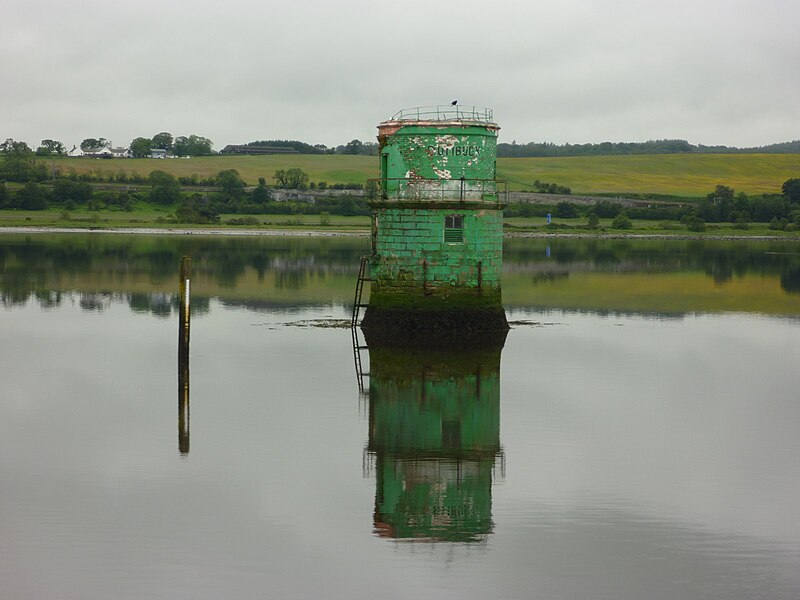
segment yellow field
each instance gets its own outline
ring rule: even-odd
[[[647,193],[680,196],[705,196],[720,183],[749,194],[766,193],[780,193],[781,184],[788,179],[800,176],[800,154],[774,155],[761,154],[741,155],[710,155],[671,154],[666,155],[610,156],[547,158],[498,159],[498,177],[508,179],[516,184],[515,189],[524,188],[518,184],[529,184],[536,180],[554,182],[572,189],[573,194],[589,193]]]
[[[245,182],[251,185],[257,184],[259,177],[264,177],[269,185],[274,184],[273,175],[278,169],[300,168],[308,174],[311,182],[325,181],[329,184],[342,183],[364,183],[367,178],[378,177],[377,157],[341,155],[296,155],[238,156],[215,156],[168,159],[98,159],[68,158],[56,159],[53,164],[65,173],[72,171],[79,173],[93,172],[106,176],[120,172],[135,173],[145,176],[155,170],[163,170],[178,177],[196,175],[201,178],[215,175],[221,170],[236,169]]]
[[[530,190],[534,179],[571,187],[573,194],[615,193],[653,194],[701,198],[713,190],[717,184],[723,184],[748,194],[779,193],[784,180],[800,176],[800,154],[699,155],[685,154],[663,155],[609,156],[546,158],[498,158],[498,178],[510,180],[513,190]],[[264,156],[216,156],[185,159],[95,159],[65,158],[53,160],[53,164],[64,172],[74,171],[78,173],[94,172],[106,176],[122,171],[146,175],[155,170],[163,170],[179,176],[207,177],[225,169],[236,169],[247,183],[253,185],[263,176],[270,185],[276,170],[297,167],[305,171],[313,182],[342,183],[364,183],[366,179],[378,176],[378,161],[376,157],[340,155],[268,155]]]

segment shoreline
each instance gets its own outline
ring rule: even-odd
[[[0,227],[0,236],[4,233],[50,233],[95,234],[188,235],[228,236],[271,236],[302,237],[312,236],[325,237],[365,237],[369,235],[369,231],[328,231],[318,230],[246,229],[187,229],[165,228],[101,228],[97,227],[87,228],[31,227]]]
[[[334,231],[315,229],[299,229],[295,230],[281,229],[190,229],[168,228],[102,228],[98,227],[86,228],[34,227],[36,226],[14,227],[0,227],[0,235],[6,233],[15,234],[58,233],[81,234],[171,235],[265,237],[367,237],[371,234],[367,230]],[[741,235],[632,233],[568,233],[564,232],[506,231],[503,238],[560,239],[659,239],[666,240],[753,241],[777,241],[800,242],[800,236],[756,235]]]

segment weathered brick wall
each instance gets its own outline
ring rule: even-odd
[[[377,279],[376,291],[385,288],[438,288],[455,286],[469,288],[499,289],[502,264],[502,211],[498,209],[458,210],[458,208],[421,208],[397,207],[377,210],[378,232],[376,243],[376,259],[373,266],[373,277]],[[444,241],[445,218],[449,215],[464,215],[464,243],[448,243]]]

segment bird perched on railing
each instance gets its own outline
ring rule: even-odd
[[[458,100],[454,100],[451,102],[451,106],[455,106],[457,104]]]

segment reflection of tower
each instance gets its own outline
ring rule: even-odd
[[[376,477],[374,524],[376,535],[398,539],[462,541],[478,541],[492,531],[491,508],[491,485],[498,458],[502,469],[502,453],[499,438],[499,369],[502,344],[492,348],[457,352],[440,350],[378,347],[370,346],[370,361],[368,462]]]
[[[380,154],[380,194],[370,202],[373,217],[370,298],[361,326],[372,339],[392,339],[397,333],[426,339],[432,333],[484,338],[487,334],[506,333],[508,326],[501,301],[502,211],[506,198],[496,179],[496,145],[498,125],[493,122],[491,110],[482,108],[443,106],[404,110],[378,125]]]

